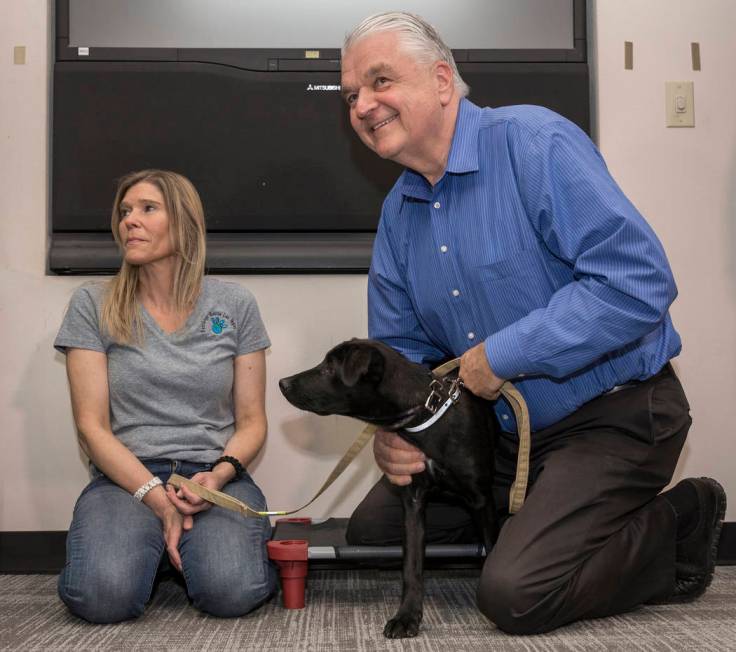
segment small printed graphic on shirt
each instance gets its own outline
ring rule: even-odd
[[[234,319],[225,312],[218,311],[214,311],[208,313],[201,323],[200,328],[201,333],[210,337],[217,337],[226,333],[230,330],[235,330],[236,326]]]

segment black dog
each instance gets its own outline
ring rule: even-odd
[[[404,514],[403,587],[401,604],[397,613],[386,625],[384,633],[389,639],[416,636],[422,618],[424,546],[425,542],[424,513],[428,494],[437,490],[453,494],[461,498],[476,516],[476,521],[487,552],[495,541],[498,527],[492,496],[494,437],[497,425],[487,402],[460,388],[456,378],[437,379],[425,368],[409,361],[393,349],[377,341],[352,339],[331,349],[319,366],[279,381],[280,388],[287,400],[297,407],[321,415],[347,415],[397,433],[423,451],[427,458],[426,470],[414,476],[411,484],[401,489]],[[448,407],[441,417],[425,429],[415,433],[410,430],[429,421],[447,403]]]

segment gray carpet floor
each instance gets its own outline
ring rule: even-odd
[[[427,574],[425,616],[420,635],[414,639],[390,641],[381,636],[383,626],[398,604],[400,581],[399,571],[346,570],[314,572],[310,574],[306,610],[282,609],[280,595],[247,617],[225,620],[205,616],[190,606],[181,587],[172,581],[161,582],[144,616],[137,621],[105,626],[87,624],[69,615],[56,596],[55,577],[42,575],[0,575],[0,650],[261,650],[266,651],[297,650],[301,652],[398,650],[417,652],[452,652],[484,650],[523,650],[527,652],[598,650],[623,650],[668,651],[699,650],[717,652],[736,650],[736,567],[718,567],[713,583],[704,597],[688,605],[649,606],[621,616],[581,622],[541,636],[513,637],[501,633],[478,613],[473,604],[478,571],[431,571]]]

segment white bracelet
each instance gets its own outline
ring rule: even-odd
[[[133,495],[134,498],[139,501],[142,501],[146,494],[155,487],[163,484],[160,478],[155,475],[153,478],[141,486]]]

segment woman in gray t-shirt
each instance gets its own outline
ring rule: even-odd
[[[264,349],[271,345],[253,296],[241,285],[204,277],[205,233],[203,209],[197,192],[187,179],[170,171],[147,170],[126,175],[119,184],[112,215],[113,233],[124,254],[121,269],[109,283],[84,285],[74,293],[54,346],[66,354],[72,404],[81,447],[90,459],[93,478],[76,504],[67,542],[67,563],[59,578],[59,595],[73,613],[91,622],[114,622],[140,616],[151,594],[154,579],[166,552],[171,565],[184,576],[188,593],[195,607],[217,616],[239,616],[253,609],[273,593],[277,578],[264,550],[271,530],[268,519],[246,518],[207,503],[185,489],[176,491],[165,482],[174,471],[212,489],[221,490],[263,511],[266,500],[245,469],[262,447],[266,438]]]

